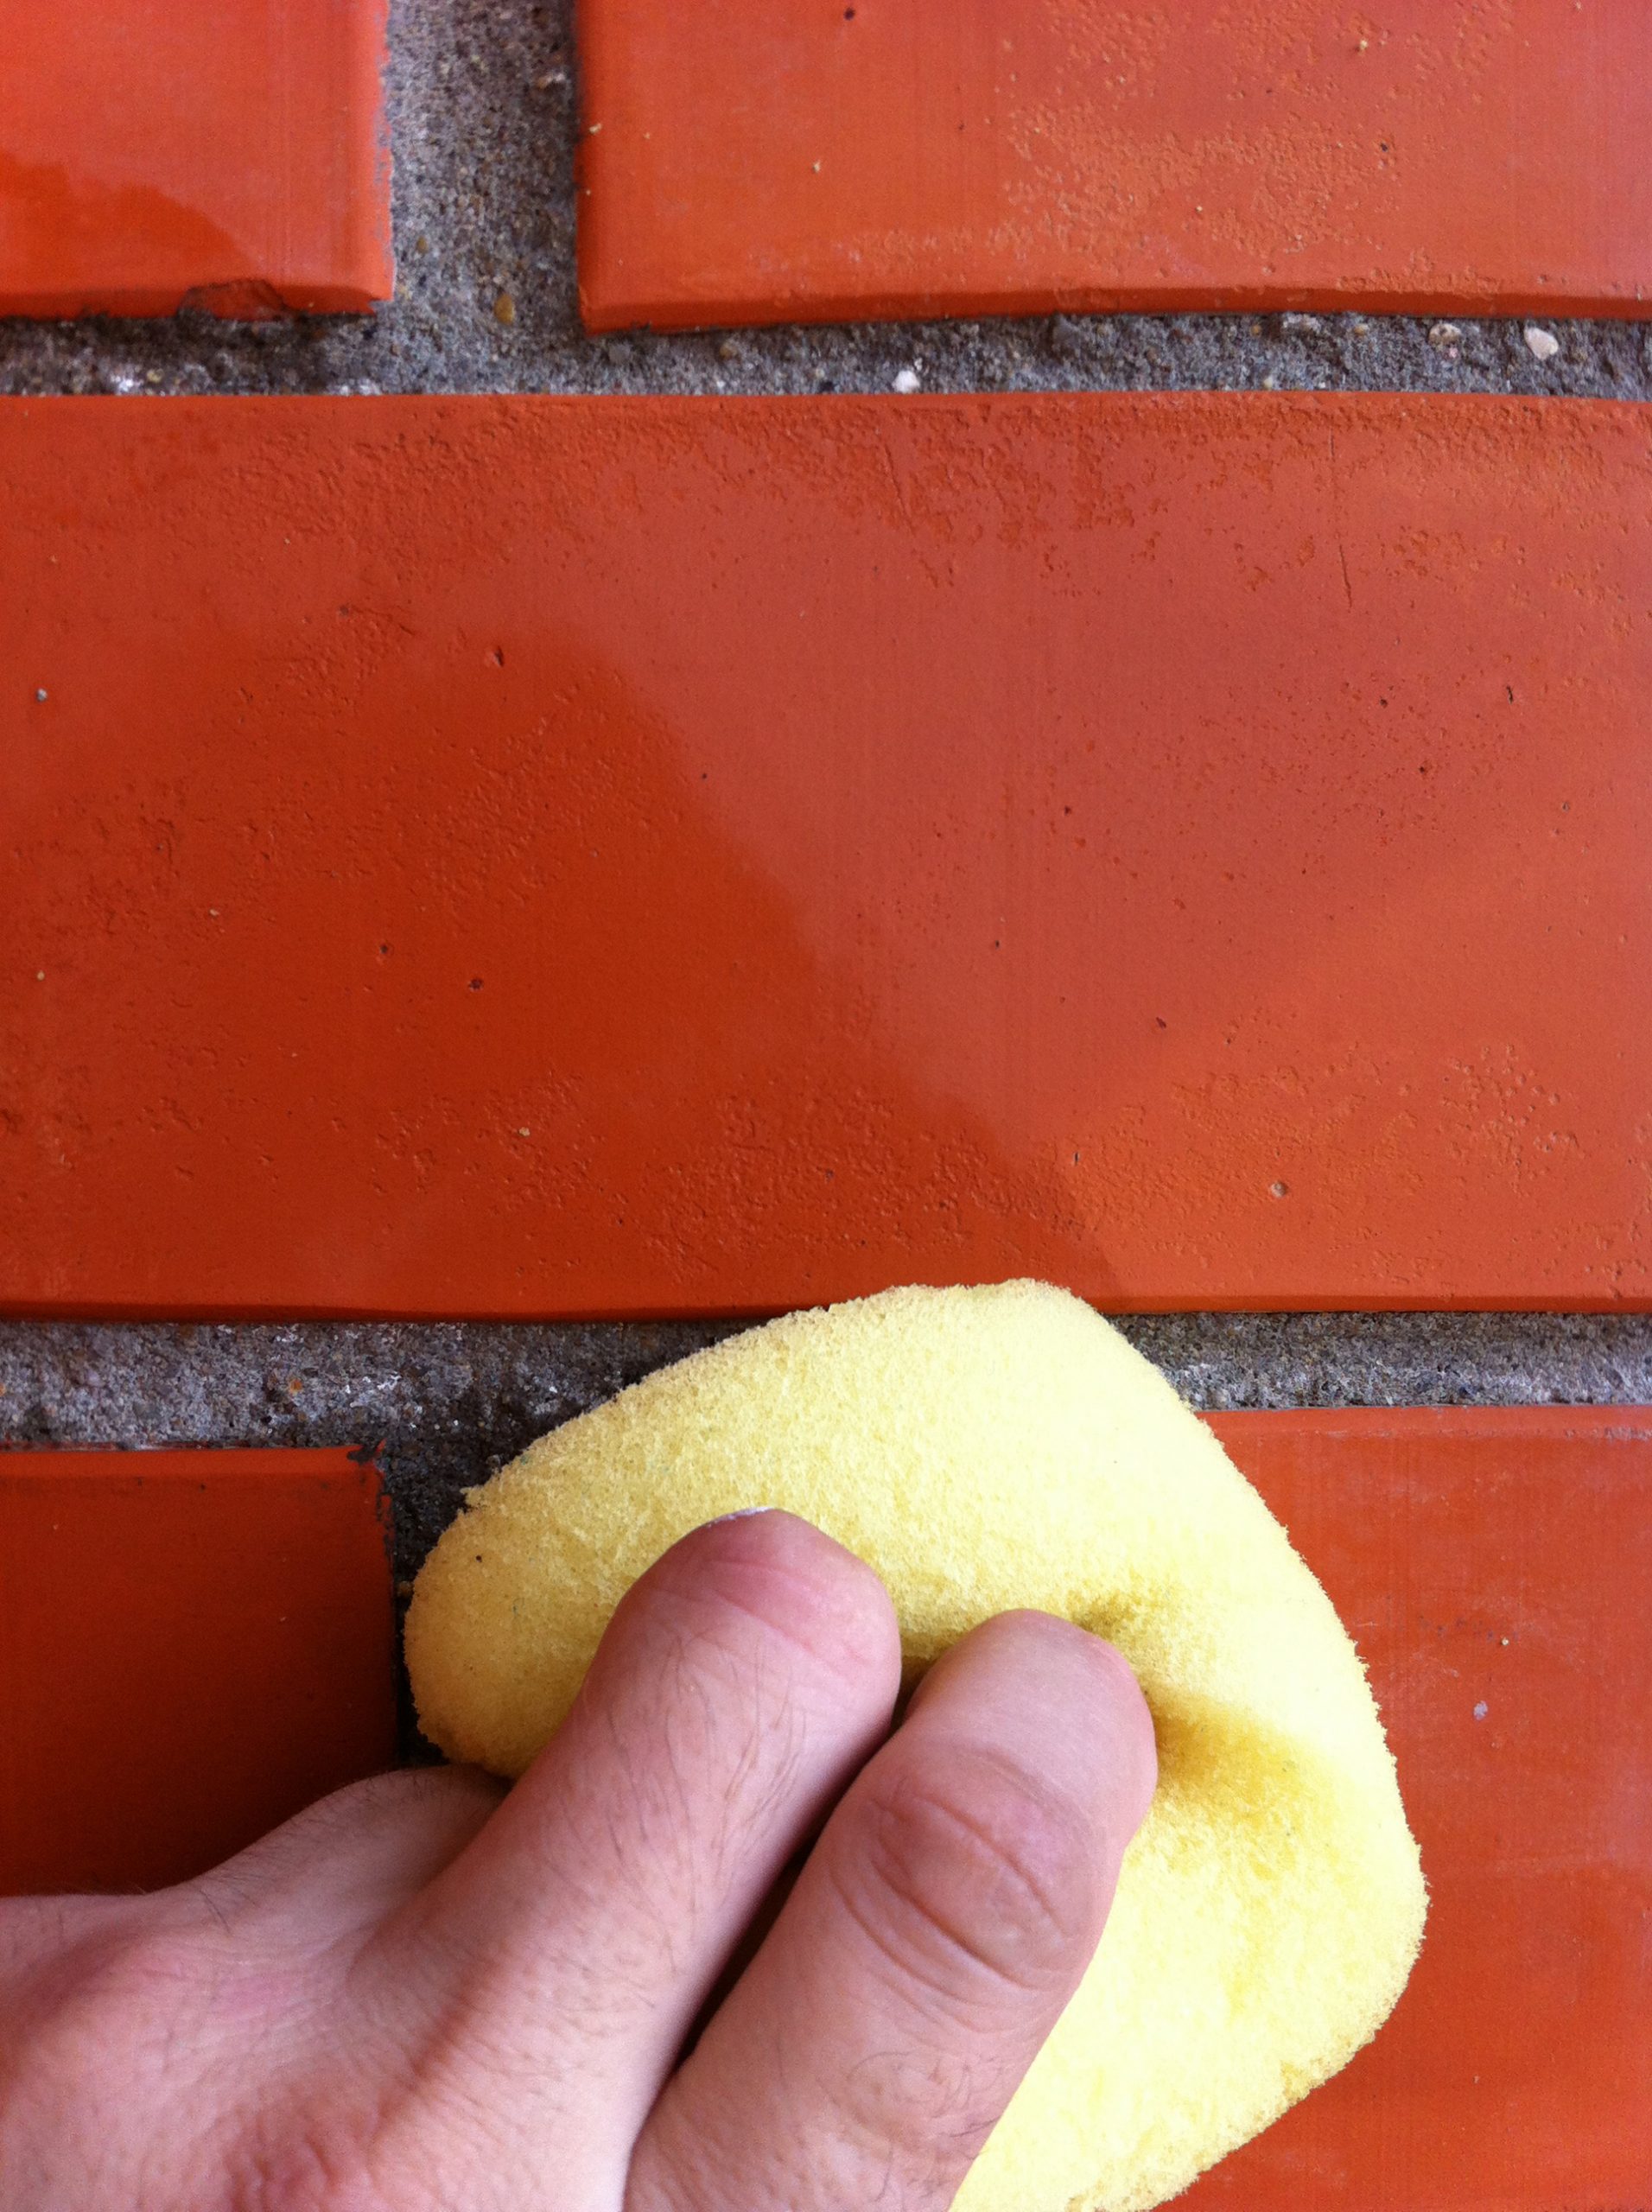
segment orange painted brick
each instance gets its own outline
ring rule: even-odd
[[[380,82],[386,0],[99,0],[67,13],[60,0],[0,0],[0,315],[163,315],[192,304],[233,317],[284,311],[361,311],[392,290],[387,161]]]
[[[582,0],[581,300],[592,328],[1071,310],[1363,308],[1401,313],[1640,315],[1652,310],[1652,79],[1645,0],[1394,0],[1374,12],[1308,0],[1001,0],[991,6],[890,0]]]
[[[0,1893],[151,1887],[188,1878],[219,1862],[328,1790],[391,1765],[396,1753],[392,1595],[377,1472],[338,1450],[0,1453]]]
[[[1652,1293],[1646,1104],[1652,1093],[1652,413],[1627,406],[1393,397],[1098,396],[985,400],[13,402],[0,415],[0,595],[10,632],[0,721],[1,1303],[13,1313],[630,1315],[771,1311],[887,1285],[1044,1274],[1108,1306],[1648,1306]]]
[[[1652,1776],[1645,1694],[1652,1675],[1652,1408],[1226,1414],[1210,1424],[1287,1526],[1356,1636],[1384,1716],[1432,1894],[1422,1958],[1391,2022],[1350,2067],[1191,2190],[1189,2212],[1624,2212],[1646,2202],[1652,2158]]]

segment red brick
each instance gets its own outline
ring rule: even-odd
[[[1367,1659],[1431,1889],[1431,1914],[1420,1961],[1390,2023],[1347,2069],[1199,2183],[1184,2201],[1195,2212],[1613,2212],[1643,2202],[1652,2156],[1652,1753],[1644,1711],[1652,1668],[1651,1408],[1547,1408],[1483,1411],[1410,1409],[1220,1414],[1211,1423],[1321,1579]]]
[[[99,0],[67,13],[60,0],[0,0],[0,315],[163,315],[190,303],[232,317],[287,311],[361,311],[391,293],[388,164],[380,83],[386,0]]]
[[[392,1600],[378,1473],[339,1450],[0,1453],[0,1893],[155,1887],[204,1872],[328,1790],[391,1765],[396,1752]]]
[[[1652,794],[1644,754],[1652,668],[1652,416],[1633,407],[1390,397],[1098,397],[986,400],[44,402],[0,411],[0,588],[12,679],[0,700],[0,1303],[13,1313],[632,1315],[781,1309],[908,1281],[1051,1276],[1107,1306],[1646,1306],[1652,1298],[1647,1102],[1652,1096]]]
[[[581,298],[593,328],[1066,310],[1367,308],[1397,313],[1645,315],[1652,300],[1652,82],[1645,0],[1394,0],[1372,13],[1311,0],[995,0],[992,6],[888,0],[582,0]]]

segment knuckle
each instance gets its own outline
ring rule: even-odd
[[[349,1838],[403,1817],[409,1810],[428,1802],[446,1784],[439,1780],[448,1770],[435,1768],[391,1770],[359,1779],[315,1801],[291,1818],[286,1831],[300,1847],[322,1847],[335,1837]]]
[[[368,2151],[348,2130],[334,2129],[312,2119],[308,2125],[269,2134],[251,2131],[224,2160],[224,2172],[232,2183],[228,2198],[239,2212],[389,2212],[389,2201],[379,2189]]]
[[[51,1980],[61,2016],[119,2019],[128,2016],[148,2018],[194,1999],[212,1971],[203,1940],[179,1915],[154,1912],[139,1915],[126,1925],[95,1934],[89,1941],[71,1947],[55,1961]]]
[[[858,1916],[895,1965],[937,1993],[966,2003],[1017,1996],[1064,1999],[1078,1980],[1099,1939],[1104,1909],[1098,1841],[1091,1816],[1076,1802],[1001,1755],[948,1746],[944,1758],[931,1758],[874,1798],[865,1827]]]
[[[899,1664],[899,1639],[892,1603],[874,1571],[811,1525],[785,1512],[773,1511],[700,1529],[657,1568],[661,1596],[716,1641],[726,1637],[743,1657],[754,1636],[836,1679],[859,1680],[873,1671],[893,1675]]]
[[[51,1942],[49,1923],[35,1931],[41,1941],[9,1988],[0,2018],[0,2170],[35,2158],[43,2172],[65,2176],[61,2201],[69,2202],[80,2177],[98,2166],[111,2134],[120,2140],[130,2113],[162,2095],[163,2075],[188,2039],[177,2032],[200,2008],[200,1961],[194,1948],[171,1932],[176,1923],[156,1900],[107,1913],[85,1900],[67,1900],[57,1914],[58,1941]],[[133,2145],[134,2159],[147,2161],[155,2145]],[[40,2200],[57,2203],[60,2194],[53,2187]],[[0,2185],[0,2201],[14,2201]]]
[[[454,1825],[466,1833],[497,1808],[505,1793],[503,1783],[472,1765],[439,1765],[397,1770],[365,1778],[317,1801],[289,1824],[295,1854],[324,1854],[337,1840],[353,1844],[378,1836],[441,1834]]]

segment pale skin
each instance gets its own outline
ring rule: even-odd
[[[1124,1850],[1145,1814],[1156,1778],[1152,1722],[1127,1665],[1106,1643],[1039,1613],[1007,1614],[974,1630],[930,1672],[892,1733],[901,1667],[891,1600],[869,1569],[801,1520],[768,1512],[702,1528],[664,1555],[621,1605],[569,1719],[514,1789],[463,1768],[397,1773],[339,1793],[200,1881],[143,1897],[20,1900],[0,1905],[0,2202],[26,2212],[944,2212],[1096,1949]],[[804,1851],[801,1872],[760,1941],[752,1930]]]

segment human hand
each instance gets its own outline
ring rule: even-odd
[[[838,2212],[875,2202],[923,2212],[946,2207],[1095,1952],[1125,1847],[1147,1810],[1156,1774],[1151,1721],[1133,1677],[1111,1647],[1045,1615],[1007,1614],[975,1630],[930,1671],[892,1737],[900,1656],[891,1601],[871,1570],[804,1522],[775,1511],[710,1525],[668,1552],[618,1609],[573,1713],[514,1789],[463,1769],[399,1772],[339,1792],[202,1879],[145,1897],[20,1900],[0,1906],[0,2203],[13,2212]],[[728,1968],[790,1865],[819,1832],[791,1891],[732,1987]],[[725,1993],[683,2055],[719,1983]]]

